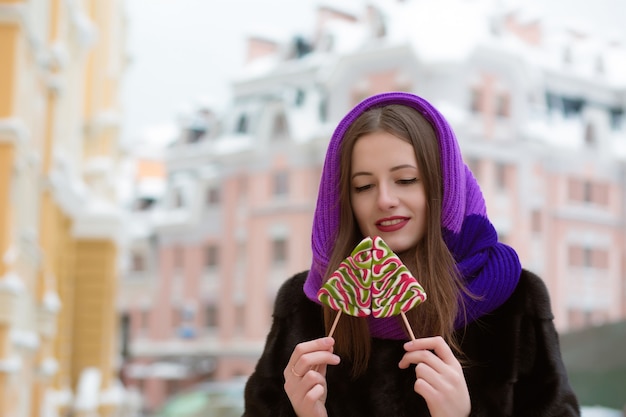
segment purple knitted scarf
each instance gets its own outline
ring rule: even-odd
[[[339,223],[338,190],[341,141],[347,129],[362,113],[371,108],[392,104],[405,105],[415,109],[431,123],[439,139],[443,180],[442,227],[444,240],[453,255],[471,293],[480,297],[476,300],[465,296],[466,316],[458,315],[455,326],[459,328],[496,309],[508,299],[517,285],[522,270],[517,254],[511,247],[498,242],[496,231],[487,216],[485,202],[477,182],[463,161],[455,135],[444,117],[429,103],[416,95],[402,92],[390,92],[373,96],[364,100],[348,113],[338,125],[329,144],[320,183],[318,198],[313,220],[312,243],[313,261],[303,289],[308,298],[318,303],[317,293],[320,288],[328,264]],[[368,317],[372,337],[403,340],[408,339],[401,323],[396,317],[377,319]]]

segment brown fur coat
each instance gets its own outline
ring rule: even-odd
[[[471,416],[522,416],[526,417],[557,416],[579,416],[579,407],[562,362],[558,337],[555,329],[547,290],[541,279],[524,270],[516,290],[507,302],[491,314],[469,325],[458,334],[462,349],[466,356],[465,375],[469,389],[472,405]],[[307,273],[301,273],[286,281],[277,296],[271,329],[262,355],[246,386],[244,417],[286,417],[295,415],[284,389],[283,371],[296,344],[300,342],[324,336],[321,307],[306,298],[302,288]],[[372,339],[372,354],[367,372],[356,380],[350,380],[350,371],[344,362],[337,366],[329,366],[327,374],[328,390],[326,405],[329,417],[362,417],[366,416],[393,417],[414,417],[430,415],[423,398],[412,390],[415,377],[413,366],[403,371],[397,367],[404,352],[401,341]]]

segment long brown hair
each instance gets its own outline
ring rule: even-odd
[[[432,126],[414,109],[401,105],[387,105],[367,110],[356,119],[345,133],[341,146],[340,179],[339,190],[340,224],[325,276],[325,280],[336,270],[343,259],[349,255],[356,244],[363,238],[353,214],[351,199],[351,162],[354,145],[359,138],[370,133],[384,131],[406,141],[413,146],[427,200],[425,235],[416,248],[405,253],[398,254],[426,291],[429,300],[406,313],[416,337],[441,336],[458,352],[457,344],[453,337],[455,319],[459,311],[460,293],[466,291],[462,283],[453,257],[442,238],[441,217],[443,190],[441,162],[437,136]],[[338,323],[334,336],[336,341],[335,352],[352,362],[354,376],[364,373],[369,361],[371,338],[366,320],[344,315]],[[337,313],[325,305],[324,312],[326,329],[328,333]]]

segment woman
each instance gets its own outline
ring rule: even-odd
[[[426,101],[409,93],[385,93],[365,99],[343,118],[330,141],[321,180],[312,233],[313,260],[311,270],[288,279],[277,294],[273,322],[264,351],[245,388],[245,416],[292,416],[307,417],[342,416],[579,416],[579,408],[563,365],[546,287],[538,277],[521,268],[516,251],[500,242],[487,214],[480,188],[462,159],[456,138],[441,114]],[[326,337],[337,313],[317,300],[317,291],[355,246],[366,236],[380,236],[399,257],[426,290],[427,301],[406,313],[417,340],[411,340],[398,317],[379,318],[342,316],[332,337]]]

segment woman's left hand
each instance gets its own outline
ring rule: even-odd
[[[408,342],[404,346],[406,352],[399,364],[399,368],[406,369],[411,364],[415,364],[416,381],[413,389],[425,399],[430,412],[433,417],[448,417],[469,416],[471,405],[467,384],[464,376],[462,367],[449,346],[442,337],[430,337],[418,339]]]

